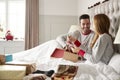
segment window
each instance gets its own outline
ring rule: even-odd
[[[0,32],[0,38],[4,38],[5,36],[5,32],[6,34],[7,30],[10,30],[14,37],[14,38],[23,39],[24,39],[25,29],[25,0],[0,0],[0,27],[3,28],[3,32]]]

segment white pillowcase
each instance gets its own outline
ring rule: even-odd
[[[108,65],[112,67],[113,67],[114,70],[119,74],[120,74],[120,53],[115,53],[111,59]]]

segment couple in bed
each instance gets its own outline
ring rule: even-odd
[[[102,62],[106,64],[108,64],[109,61],[113,54],[113,49],[112,38],[109,33],[110,22],[108,17],[104,14],[99,14],[95,15],[93,20],[94,24],[93,25],[95,31],[94,33],[91,29],[90,31],[90,20],[89,15],[85,14],[84,13],[81,17],[80,15],[79,22],[81,27],[81,31],[76,31],[72,33],[67,33],[69,34],[62,35],[57,38],[57,41],[61,44],[63,48],[67,47],[70,51],[70,49],[76,53],[79,53],[77,54],[83,57],[92,63],[95,63]]]
[[[56,40],[52,40],[42,44],[36,47],[26,51],[21,52],[14,54],[13,55],[13,60],[18,60],[34,62],[39,66],[39,64],[43,64],[49,62],[50,58],[51,55],[56,48],[65,48],[69,46],[69,49],[76,52],[79,55],[83,57],[88,61],[91,63],[95,64],[101,62],[105,64],[109,64],[108,63],[113,54],[113,49],[112,38],[109,33],[110,23],[110,21],[108,17],[104,14],[98,14],[94,16],[93,21],[94,32],[95,31],[94,33],[91,29],[90,31],[90,20],[89,15],[85,14],[84,14],[80,16],[79,21],[81,29],[81,31],[76,31],[72,33],[69,33],[64,35],[58,36]]]
[[[93,23],[94,23],[93,26],[95,32],[93,32],[90,28],[90,19],[89,15],[85,14],[82,14],[79,19],[80,27],[80,31],[77,31],[70,33],[58,36],[56,40],[52,40],[42,44],[36,47],[29,50],[28,50],[21,52],[16,53],[18,54],[13,54],[13,61],[14,59],[21,60],[36,62],[40,62],[42,61],[43,63],[48,61],[50,59],[50,55],[52,54],[56,47],[59,48],[64,48],[66,47],[74,51],[79,55],[83,57],[92,63],[95,63],[102,62],[106,64],[108,63],[113,54],[113,43],[112,38],[109,33],[110,22],[108,17],[104,14],[98,14],[94,16]]]

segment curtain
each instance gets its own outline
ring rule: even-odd
[[[32,48],[38,45],[39,43],[39,0],[26,0],[26,17],[25,21],[26,19],[25,26],[25,50]]]

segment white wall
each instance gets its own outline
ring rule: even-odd
[[[88,7],[91,6],[100,1],[100,2],[104,0],[78,0],[78,15],[85,14],[83,13],[88,13]]]
[[[68,15],[66,16],[70,15],[75,16],[78,14],[78,6],[77,8],[78,4],[78,0],[40,0],[40,15]]]
[[[40,43],[42,43],[52,39],[54,39],[61,34],[67,33],[69,29],[70,26],[74,24],[77,24],[78,6],[78,0],[39,0],[40,5],[39,6],[40,10],[39,8],[40,22],[39,21],[40,25]]]

